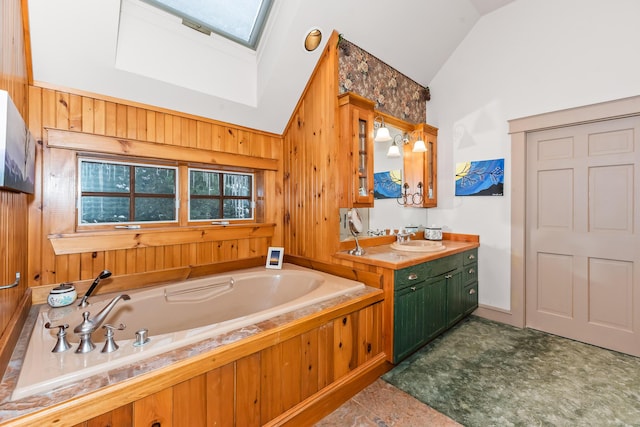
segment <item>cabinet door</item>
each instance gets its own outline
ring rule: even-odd
[[[338,160],[343,165],[341,169],[342,193],[341,205],[346,208],[357,207],[373,207],[374,201],[373,150],[374,116],[374,102],[353,93],[345,93],[339,97],[340,115],[340,144],[349,149],[349,155]]]
[[[425,282],[423,281],[396,292],[394,296],[395,300],[394,307],[394,363],[402,359],[421,346],[426,340],[425,302],[426,292]]]
[[[437,207],[437,135],[438,129],[429,125],[423,123],[415,126],[415,130],[411,132],[411,143],[403,145],[403,171],[405,183],[408,185],[408,191],[412,194],[417,194],[413,198],[414,204],[406,204],[407,207]],[[426,152],[413,152],[413,143],[419,138],[425,142]],[[420,203],[415,201],[420,199]]]
[[[460,269],[444,274],[447,284],[447,324],[450,326],[461,320],[465,312],[466,298],[463,287],[462,278],[462,270]]]
[[[444,331],[447,327],[447,280],[444,275],[430,281],[425,285],[426,290],[425,321],[425,334],[426,342],[434,338]]]

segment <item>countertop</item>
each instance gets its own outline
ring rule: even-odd
[[[356,263],[360,263],[397,270],[469,250],[480,246],[479,240],[478,236],[466,235],[462,239],[455,235],[449,235],[444,238],[442,242],[446,249],[435,252],[411,252],[392,249],[390,244],[364,247],[365,254],[360,256],[351,255],[346,251],[337,252],[334,256],[336,258],[346,260]]]

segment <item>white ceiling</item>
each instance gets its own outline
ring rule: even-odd
[[[254,52],[215,36],[206,36],[180,24],[180,20],[137,0],[28,0],[34,81],[48,86],[76,89],[184,112],[278,134],[282,133],[330,34],[333,30],[419,83],[426,86],[481,16],[510,3],[514,0],[275,0],[258,50]],[[304,35],[316,26],[324,33],[322,46],[313,53],[306,52],[302,46]]]

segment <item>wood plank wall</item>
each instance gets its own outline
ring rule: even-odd
[[[7,91],[24,119],[27,120],[27,73],[21,4],[20,0],[2,0],[0,12],[0,41],[1,45],[0,78],[0,89]],[[0,286],[14,282],[16,272],[20,272],[23,280],[27,274],[27,207],[30,196],[25,194],[0,190]],[[18,287],[6,290],[0,290],[0,336],[3,335],[11,317],[14,312],[26,289],[26,279],[22,281]]]
[[[98,135],[156,144],[166,147],[167,156],[171,155],[171,147],[185,147],[281,160],[282,156],[282,140],[280,136],[238,127],[232,125],[110,98],[43,87],[29,86],[29,122],[31,131],[39,144],[36,160],[37,177],[36,200],[30,207],[29,260],[29,286],[44,285],[90,279],[104,269],[110,269],[115,277],[157,271],[179,267],[207,264],[266,255],[269,245],[281,245],[281,214],[283,209],[281,169],[264,171],[264,190],[267,201],[264,218],[265,222],[276,223],[273,237],[253,237],[248,234],[246,238],[223,239],[204,242],[199,241],[170,244],[114,250],[101,250],[98,243],[95,250],[64,254],[55,254],[48,236],[73,230],[75,221],[76,150],[52,148],[47,146],[47,129],[83,132],[77,137]],[[174,239],[175,229],[167,232],[167,241]]]
[[[340,218],[339,219],[340,180],[345,178],[339,176],[339,157],[348,155],[350,147],[340,147],[338,143],[338,61],[337,48],[338,34],[334,31],[297,106],[284,133],[284,176],[285,214],[283,239],[287,253],[298,256],[329,262],[333,254],[338,250]]]

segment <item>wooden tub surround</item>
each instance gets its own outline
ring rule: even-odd
[[[180,426],[229,425],[248,426],[271,425],[310,425],[327,414],[389,369],[383,349],[382,319],[384,294],[380,287],[380,275],[299,259],[288,259],[304,265],[369,284],[363,289],[300,309],[172,351],[53,390],[16,401],[9,400],[21,367],[22,357],[35,319],[37,306],[32,307],[0,387],[0,426],[87,426],[92,425],[135,426]]]

